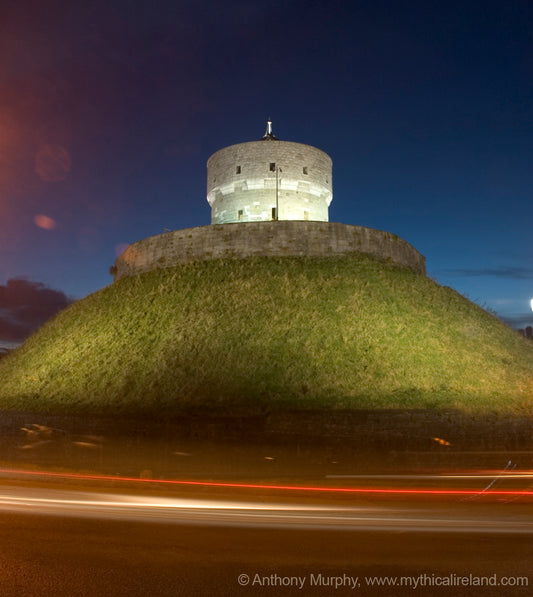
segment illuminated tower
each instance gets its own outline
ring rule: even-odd
[[[312,146],[279,140],[272,132],[272,124],[269,119],[265,135],[260,141],[242,143],[223,148],[212,155],[207,161],[207,199],[212,209],[211,224],[217,224],[279,220],[328,221],[328,208],[332,198],[332,160],[326,153]]]

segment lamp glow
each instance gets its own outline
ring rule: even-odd
[[[532,310],[533,312],[533,299],[531,299],[530,304]]]

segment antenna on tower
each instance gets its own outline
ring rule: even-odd
[[[267,126],[265,135],[262,138],[262,140],[280,140],[276,137],[275,137],[272,131],[272,122],[269,117],[267,122]]]

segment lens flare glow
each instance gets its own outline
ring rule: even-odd
[[[127,243],[121,243],[115,246],[115,254],[118,258],[129,246],[129,244]]]
[[[35,157],[35,171],[43,182],[56,182],[64,180],[67,176],[72,164],[72,162],[69,151],[60,145],[46,144],[40,147]]]
[[[36,226],[42,229],[47,230],[53,230],[56,226],[56,221],[48,216],[41,214],[39,214],[34,217],[34,222]]]

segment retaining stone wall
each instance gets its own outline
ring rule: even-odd
[[[327,222],[295,221],[273,221],[215,225],[179,230],[146,238],[130,245],[115,262],[113,273],[115,281],[128,276],[152,270],[200,260],[228,258],[243,258],[265,256],[277,257],[292,256],[324,257],[363,253],[391,261],[425,275],[425,258],[407,242],[391,233],[359,226]]]

